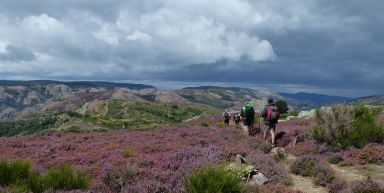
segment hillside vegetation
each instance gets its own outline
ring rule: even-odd
[[[202,116],[211,115],[219,111],[216,109],[205,105],[195,104],[186,104],[188,103],[179,104],[163,103],[163,104],[144,102],[135,102],[120,100],[103,101],[98,107],[92,107],[87,110],[84,117],[88,120],[90,120],[98,125],[101,125],[108,128],[124,128],[137,129],[164,124],[175,123],[179,123],[197,116]]]
[[[144,129],[167,124],[180,123],[186,120],[196,117],[202,117],[219,113],[218,109],[205,105],[189,103],[167,103],[135,102],[124,100],[107,100],[105,101],[96,101],[88,103],[81,108],[71,111],[30,119],[12,121],[4,122],[0,122],[0,136],[4,136],[25,135],[48,130],[56,130],[78,132],[97,130],[102,131],[113,129]]]

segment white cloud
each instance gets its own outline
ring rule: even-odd
[[[198,72],[206,74],[191,76],[202,81],[218,78],[227,71],[234,72],[245,67],[258,73],[271,69],[281,69],[281,82],[300,83],[306,78],[316,84],[323,84],[326,80],[328,85],[345,84],[349,81],[340,81],[344,75],[364,77],[359,79],[362,85],[376,85],[364,82],[374,83],[382,71],[383,59],[380,54],[383,49],[382,29],[377,27],[377,23],[382,23],[384,18],[380,6],[383,2],[375,0],[370,3],[362,3],[358,0],[342,1],[293,0],[279,1],[260,0],[256,1],[250,0],[118,0],[105,1],[83,0],[79,2],[74,0],[32,3],[28,0],[21,0],[16,3],[12,0],[3,0],[0,7],[0,52],[4,61],[0,62],[0,72],[7,73],[11,77],[27,77],[66,78],[109,77],[121,79],[121,77],[155,79],[182,79],[181,71],[198,66],[207,70]],[[15,58],[28,50],[35,55],[34,60],[19,60]],[[357,66],[367,64],[366,71],[361,71],[348,65]],[[242,79],[244,73],[240,70],[234,79]],[[9,45],[20,49],[6,49]],[[375,74],[370,78],[364,78],[367,74]]]
[[[0,23],[1,28],[0,34],[12,43],[24,45],[32,49],[38,55],[45,55],[44,60],[39,57],[37,62],[29,65],[43,66],[56,74],[55,70],[67,68],[66,73],[73,74],[72,69],[82,68],[87,69],[91,65],[93,69],[98,69],[107,73],[112,71],[103,66],[112,63],[121,68],[138,73],[149,70],[162,71],[182,65],[203,63],[208,65],[222,59],[237,60],[244,58],[254,61],[265,61],[272,60],[275,56],[272,45],[266,40],[260,38],[256,35],[247,31],[248,25],[260,20],[260,14],[252,12],[252,5],[244,0],[206,1],[164,0],[149,9],[131,11],[132,7],[124,6],[120,7],[118,16],[115,21],[104,20],[101,16],[93,13],[79,10],[67,10],[70,15],[62,17],[55,17],[46,13],[42,13],[38,15],[31,15],[15,20],[11,20],[3,16]],[[90,71],[96,73],[100,71]],[[13,35],[4,35],[9,33]]]

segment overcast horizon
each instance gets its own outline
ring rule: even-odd
[[[64,81],[79,80],[92,80],[149,84],[164,89],[209,85],[218,86],[231,86],[270,90],[276,92],[306,92],[355,97],[384,94],[384,27],[384,1],[376,0],[361,1],[357,0],[288,0],[284,1],[218,0],[205,1],[201,0],[190,1],[186,0],[81,0],[54,1],[46,0],[0,0],[0,79],[17,80],[47,79]]]

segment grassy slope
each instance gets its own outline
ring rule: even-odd
[[[166,124],[179,123],[196,116],[203,116],[210,115],[220,112],[216,108],[205,105],[191,103],[187,104],[154,103],[150,102],[135,102],[123,100],[109,100],[103,102],[92,108],[87,109],[85,115],[73,112],[69,112],[59,113],[55,115],[26,120],[10,122],[0,122],[0,136],[10,136],[30,134],[48,130],[62,130],[79,131],[99,129],[143,129]],[[87,128],[82,126],[87,125]]]
[[[213,114],[218,112],[218,110],[208,106],[197,104],[183,104],[155,103],[145,102],[147,103],[139,102],[133,102],[121,100],[112,100],[105,103],[102,108],[95,111],[87,111],[86,115],[98,125],[102,125],[109,128],[127,128],[131,129],[144,128],[163,124],[178,123],[196,116]]]

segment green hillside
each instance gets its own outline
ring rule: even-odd
[[[138,102],[123,100],[108,100],[95,103],[90,103],[86,109],[78,109],[74,111],[58,113],[53,115],[29,119],[4,122],[0,122],[0,136],[26,135],[49,130],[58,130],[79,132],[93,130],[128,129],[144,129],[167,124],[179,123],[197,116],[201,117],[218,113],[220,111],[213,107],[205,105],[190,103],[174,103],[176,104],[166,103]]]
[[[218,110],[212,107],[206,105],[182,103],[177,104],[165,103],[136,102],[121,100],[112,100],[106,102],[100,107],[95,110],[87,110],[85,117],[93,121],[98,125],[113,129],[122,128],[131,129],[144,128],[163,124],[178,123],[197,116],[211,115],[218,112]]]

